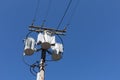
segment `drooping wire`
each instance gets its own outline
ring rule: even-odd
[[[58,30],[63,21],[65,16],[66,16],[67,13],[69,9],[72,2],[72,0],[70,0],[68,5],[60,21],[57,27]]]
[[[68,21],[67,26],[67,28],[70,24],[75,14],[79,4],[80,0],[77,0],[77,1],[72,11],[72,13]]]
[[[22,55],[22,59],[24,63],[28,66],[31,66],[31,64],[27,63],[25,60],[24,55]]]
[[[34,74],[32,70],[34,68],[30,67],[30,71],[32,75],[36,76],[35,72]]]
[[[40,66],[39,61],[34,62],[36,63],[30,64],[29,64],[25,61],[24,56],[23,54],[22,58],[24,63],[28,66],[29,66],[29,69],[32,75],[36,76],[36,75],[39,70],[37,71],[34,69],[36,68],[40,69]]]
[[[64,47],[64,43],[63,40],[60,35],[57,35],[63,45]]]
[[[32,25],[34,25],[34,23],[36,20],[36,19],[38,12],[40,4],[40,0],[37,0],[37,5],[34,16],[32,21]]]
[[[28,37],[33,31],[30,31],[26,36],[26,40]]]
[[[39,71],[40,70],[36,71],[35,68],[41,69],[40,68],[39,61],[36,61],[34,64],[30,65],[30,69],[31,75],[32,73],[35,77],[36,75]]]

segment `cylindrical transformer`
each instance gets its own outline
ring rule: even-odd
[[[60,54],[56,54],[56,51],[53,51],[52,55],[52,59],[55,61],[57,61],[61,59],[62,57],[63,56],[59,53]]]
[[[29,36],[26,40],[25,38],[25,46],[24,51],[25,55],[28,55],[29,56],[33,54],[35,50],[35,42],[34,38],[30,37]]]
[[[53,46],[51,47],[53,51],[52,54],[52,59],[56,61],[61,59],[62,58],[63,46],[62,44],[58,43],[56,43],[55,46]]]
[[[45,33],[40,33],[38,34],[37,43],[38,44],[46,42],[50,44],[55,44],[55,37],[56,36],[52,35],[53,34],[46,31],[43,32]],[[51,34],[51,35],[50,36],[50,34]]]

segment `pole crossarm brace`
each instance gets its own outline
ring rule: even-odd
[[[60,35],[65,35],[66,31],[66,27],[62,30],[58,30],[56,29],[43,27],[39,26],[35,26],[31,25],[30,27],[29,25],[29,31],[40,32],[42,32],[46,30],[50,31],[55,34]]]

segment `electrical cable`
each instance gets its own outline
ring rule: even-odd
[[[51,6],[52,2],[52,0],[49,0],[48,5],[46,12],[45,19],[44,18],[45,22],[47,18],[48,17]]]
[[[33,70],[37,75],[37,70],[36,72],[34,67]]]
[[[36,67],[39,68],[38,65],[32,65],[34,73],[38,73],[37,72],[35,69]]]
[[[28,32],[27,36],[26,34],[26,40],[28,37],[33,31],[29,31],[31,32]]]
[[[48,16],[49,11],[51,7],[52,0],[49,0],[48,5],[45,16],[43,21],[42,22],[41,28],[42,27],[44,27],[44,25]]]
[[[37,5],[34,15],[32,23],[33,26],[34,24],[34,23],[36,20],[37,15],[39,8],[40,4],[40,0],[37,0]]]
[[[33,73],[32,68],[30,65],[30,71],[32,75],[36,76],[37,75]]]
[[[67,26],[67,28],[70,24],[72,20],[73,16],[74,16],[79,4],[80,0],[77,0],[77,1],[74,8],[73,9],[72,13],[68,21]]]
[[[24,63],[28,66],[31,66],[31,64],[29,64],[25,61],[24,56],[25,55],[22,55],[22,59]]]
[[[46,60],[46,62],[53,62],[55,60]]]
[[[25,60],[23,55],[22,58],[22,59],[25,64],[30,67],[30,71],[32,75],[33,74],[35,77],[36,75],[34,74],[38,72],[34,70],[36,69],[35,68],[36,66],[39,70],[39,64],[37,60],[34,64],[28,64]]]
[[[39,70],[37,71],[34,69],[36,68],[40,69],[39,61],[37,61],[31,65],[30,66],[30,71],[35,77],[36,75]]]
[[[66,16],[67,13],[72,2],[72,0],[70,0],[68,5],[60,21],[57,27],[58,30],[63,21],[65,16]]]

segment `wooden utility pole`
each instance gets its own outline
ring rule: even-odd
[[[37,75],[37,80],[45,80],[45,64],[46,54],[46,50],[43,49],[42,51],[40,64],[40,70]]]

